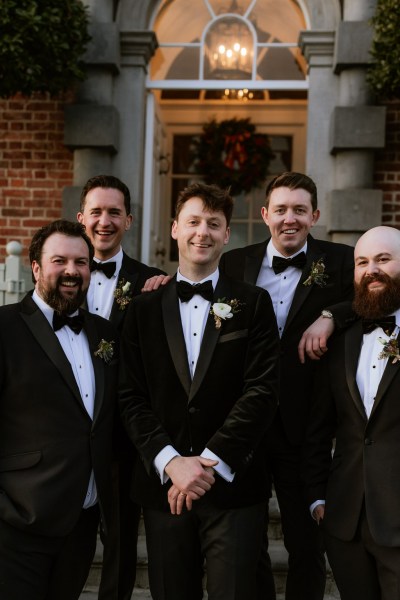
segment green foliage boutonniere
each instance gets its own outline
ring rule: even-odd
[[[328,279],[328,275],[325,274],[325,265],[322,258],[317,261],[312,263],[311,269],[310,273],[308,277],[302,284],[306,286],[310,286],[315,283],[315,284],[323,288],[326,284],[326,279]]]
[[[381,337],[378,337],[379,341],[383,344],[383,350],[379,353],[378,359],[393,358],[392,363],[393,364],[397,363],[400,359],[399,348],[398,344],[397,339],[391,337],[388,341]]]
[[[132,298],[132,296],[129,292],[131,286],[131,282],[121,279],[121,280],[115,290],[114,295],[115,298],[120,310],[125,310]]]
[[[105,363],[109,363],[111,360],[113,356],[114,352],[113,344],[116,342],[112,341],[109,342],[103,339],[99,342],[98,348],[94,353],[95,356],[100,358],[104,360]]]
[[[228,301],[224,298],[220,299],[211,306],[210,313],[214,318],[215,324],[216,329],[220,329],[222,324],[223,320],[231,319],[235,313],[239,312],[244,304],[239,301],[235,299]]]

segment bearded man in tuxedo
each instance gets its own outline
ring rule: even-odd
[[[95,551],[99,516],[106,536],[111,499],[111,452],[117,378],[118,333],[108,321],[79,308],[84,300],[90,280],[90,265],[94,250],[81,224],[60,220],[41,228],[33,237],[29,251],[35,288],[20,303],[0,307],[0,597],[9,600],[77,600],[85,583]]]
[[[395,228],[380,226],[367,231],[358,241],[355,248],[355,297],[353,307],[359,319],[336,339],[323,361],[318,376],[314,406],[310,418],[304,462],[304,474],[310,507],[323,532],[327,553],[342,600],[392,600],[400,597],[400,517],[398,508],[400,501],[400,402],[400,357],[399,348],[400,314],[400,232]],[[334,453],[332,457],[332,438],[336,438]]]
[[[132,495],[143,506],[149,559],[150,589],[154,600],[199,600],[202,596],[202,576],[203,556],[206,561],[208,599],[214,600],[222,598],[257,599],[256,572],[261,549],[263,522],[270,484],[265,472],[265,450],[262,446],[276,409],[278,374],[277,370],[278,334],[270,297],[264,290],[231,279],[219,273],[218,265],[222,250],[229,239],[229,223],[234,203],[228,192],[213,185],[193,184],[180,193],[171,235],[178,242],[179,266],[177,274],[169,283],[150,294],[142,294],[131,303],[123,331],[120,401],[122,417],[129,435],[137,447],[140,456],[135,465]]]

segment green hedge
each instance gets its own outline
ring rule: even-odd
[[[373,90],[379,97],[384,98],[400,97],[400,0],[378,0],[375,15],[372,21],[375,30],[371,53],[374,60],[374,64],[370,68],[367,75],[368,80]]]
[[[87,31],[88,21],[87,11],[80,0],[1,0],[0,41],[0,97],[8,97],[20,92],[28,96],[35,92],[48,92],[55,95],[70,88],[85,76],[81,58],[90,39]]]

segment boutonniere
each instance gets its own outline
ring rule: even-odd
[[[397,339],[393,338],[386,340],[380,336],[378,339],[383,345],[383,350],[379,353],[378,359],[393,358],[392,364],[394,364],[400,360],[399,346],[398,345]]]
[[[115,290],[114,295],[115,298],[120,310],[125,310],[132,298],[132,294],[129,291],[131,286],[131,282],[121,279],[121,280]]]
[[[310,273],[307,279],[303,283],[303,285],[308,286],[312,285],[314,283],[323,288],[326,284],[326,279],[328,279],[328,275],[325,274],[325,265],[322,258],[317,261],[312,263]]]
[[[111,360],[113,356],[114,352],[113,344],[116,342],[112,341],[109,342],[104,339],[100,339],[102,340],[99,343],[98,348],[94,353],[95,356],[100,358],[104,360],[104,362],[108,364]]]
[[[232,299],[228,301],[224,298],[220,299],[219,300],[211,305],[210,314],[214,317],[215,325],[216,329],[220,329],[222,324],[223,320],[231,319],[235,313],[240,312],[241,308],[245,304],[236,299]]]

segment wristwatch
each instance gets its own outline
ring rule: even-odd
[[[323,309],[325,310],[322,310],[321,315],[324,319],[325,318],[333,319],[333,315],[331,311],[327,310]]]

